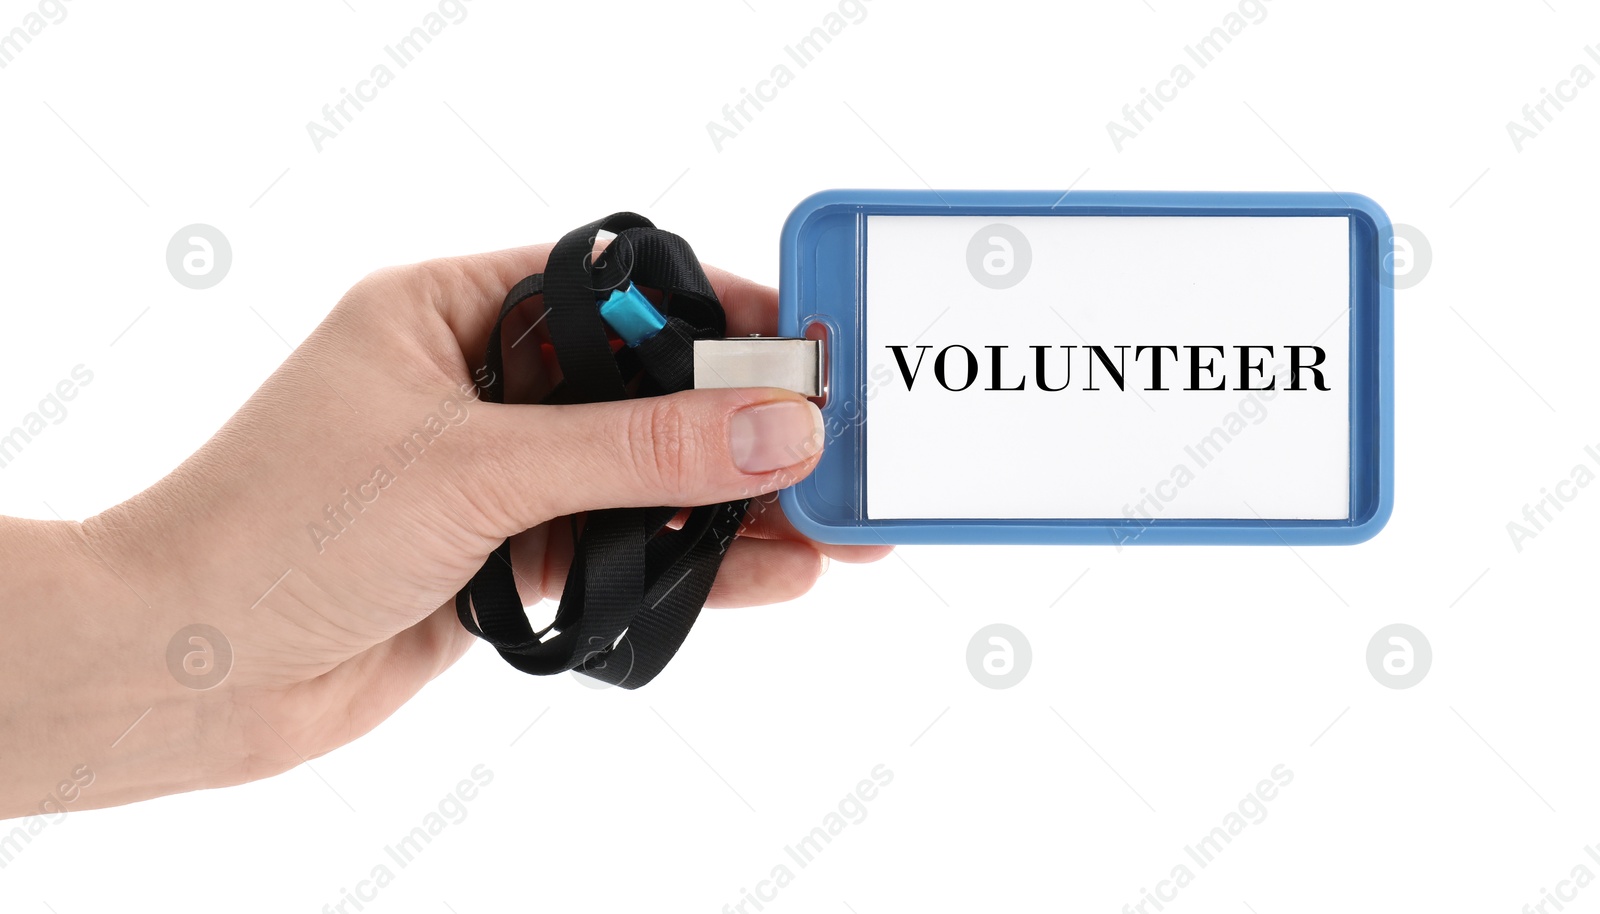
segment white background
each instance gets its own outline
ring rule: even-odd
[[[1538,900],[1600,841],[1593,674],[1600,489],[1591,486],[1518,552],[1505,527],[1600,444],[1590,361],[1599,329],[1594,268],[1600,85],[1585,89],[1519,154],[1504,125],[1585,61],[1583,40],[1600,41],[1600,15],[1573,0],[1503,0],[1464,7],[1429,2],[1278,0],[1119,153],[1104,128],[1234,7],[1229,2],[943,3],[873,0],[866,20],[850,26],[720,153],[704,128],[834,7],[769,0],[573,5],[479,0],[320,154],[303,127],[430,9],[428,3],[322,0],[254,4],[73,2],[66,22],[48,27],[1,75],[4,419],[13,422],[80,362],[95,372],[69,413],[0,473],[0,509],[13,515],[86,517],[152,483],[208,437],[326,312],[347,286],[380,265],[543,240],[614,209],[636,208],[692,240],[707,261],[775,282],[781,220],[805,194],[831,186],[1323,190],[1365,192],[1432,242],[1432,272],[1397,298],[1397,511],[1378,539],[1354,548],[908,548],[876,567],[835,567],[811,597],[784,607],[708,614],[666,675],[638,694],[519,676],[481,648],[373,734],[304,768],[253,786],[68,815],[0,873],[0,908],[62,914],[161,907],[316,912],[359,878],[478,763],[495,781],[368,911],[456,914],[565,907],[716,912],[751,887],[876,764],[894,770],[893,784],[766,910],[873,913],[1051,907],[1115,913],[1155,882],[1278,763],[1295,779],[1167,911],[1508,911]],[[234,245],[233,272],[211,291],[183,289],[167,274],[163,251],[176,228],[200,221],[221,227]],[[1375,683],[1363,656],[1374,631],[1399,620],[1425,631],[1436,659],[1425,681],[1400,692]],[[967,640],[993,621],[1016,625],[1032,643],[1033,669],[1015,688],[988,690],[966,668]],[[33,4],[4,0],[0,29],[18,23]],[[1573,910],[1600,906],[1594,885]]]
[[[868,217],[866,371],[876,382],[867,411],[867,511],[873,518],[1345,518],[1349,516],[1349,219],[1343,218],[1139,217],[888,217]],[[1020,281],[1002,289],[985,288],[969,273],[968,241],[997,222],[1018,230],[1030,249],[1027,267],[1014,251]],[[954,392],[937,383],[937,359],[951,345],[964,346],[978,358],[971,386]],[[1321,346],[1323,391],[1307,371],[1290,377],[1290,346]],[[947,380],[957,388],[968,379],[966,356],[953,349],[946,359]],[[1120,391],[1088,349],[1097,344],[1125,371]],[[1192,345],[1225,347],[1200,352],[1199,386],[1223,390],[1188,390]],[[1034,346],[1048,346],[1045,380],[1062,392],[1038,387]],[[1262,368],[1246,378],[1236,346],[1274,346],[1253,350],[1248,361]],[[999,385],[1025,390],[995,390],[991,345],[1003,345]],[[1177,353],[1135,352],[1147,345],[1177,345]],[[1151,390],[1154,358],[1161,358],[1161,390]],[[965,434],[929,436],[949,424]],[[904,371],[890,347],[903,346]]]

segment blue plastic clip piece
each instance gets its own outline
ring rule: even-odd
[[[665,327],[665,320],[644,295],[633,283],[629,282],[625,289],[613,290],[599,306],[600,315],[627,346],[632,347],[652,337]]]

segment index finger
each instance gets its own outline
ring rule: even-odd
[[[546,243],[481,254],[442,258],[414,265],[411,269],[433,281],[432,301],[466,354],[482,353],[492,326],[499,316],[499,305],[509,289],[527,275],[543,271],[552,244]],[[778,290],[713,266],[702,266],[725,312],[729,336],[772,335],[777,331]]]
[[[756,335],[771,336],[778,332],[778,290],[710,265],[705,265],[704,269],[725,312],[728,337]]]

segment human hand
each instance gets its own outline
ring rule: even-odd
[[[820,414],[806,399],[780,389],[705,390],[612,403],[563,406],[491,404],[476,400],[475,376],[504,292],[523,276],[543,270],[549,244],[381,270],[362,281],[208,443],[153,488],[81,524],[0,520],[0,547],[20,574],[1,587],[7,651],[0,684],[1,817],[24,814],[64,776],[86,763],[95,777],[73,808],[113,805],[172,792],[238,783],[281,772],[357,738],[388,716],[476,641],[456,619],[452,598],[505,537],[512,536],[512,563],[525,604],[559,596],[573,548],[568,524],[548,521],[595,508],[709,504],[760,495],[711,592],[709,606],[755,605],[795,598],[811,587],[828,560],[871,561],[888,548],[823,546],[799,536],[769,495],[812,471],[822,442]],[[542,348],[537,299],[507,317],[504,333],[511,404],[533,401],[550,385],[553,360]],[[776,291],[709,268],[733,336],[776,331]],[[215,637],[194,642],[196,669],[184,667],[185,628],[210,625],[231,649],[231,667],[221,666]],[[73,663],[33,646],[68,638]],[[169,668],[169,645],[176,637],[178,666]]]

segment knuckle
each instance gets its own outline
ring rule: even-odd
[[[425,303],[431,305],[442,299],[453,287],[456,279],[445,261],[423,261],[415,263],[381,267],[367,274],[353,286],[347,296],[392,312],[396,304]]]
[[[336,312],[359,319],[371,320],[386,312],[393,313],[395,302],[404,302],[412,298],[419,286],[420,277],[415,266],[384,266],[367,274],[350,287],[337,304]]]
[[[438,258],[419,262],[402,267],[412,287],[424,291],[431,302],[437,302],[464,297],[470,283],[459,259]]]
[[[391,265],[379,268],[369,273],[356,283],[351,290],[352,295],[381,295],[411,285],[416,279],[414,266]]]
[[[683,403],[673,398],[658,397],[632,412],[632,421],[627,424],[625,445],[633,467],[647,484],[678,502],[695,489],[695,483],[705,470],[704,447],[706,431]]]

